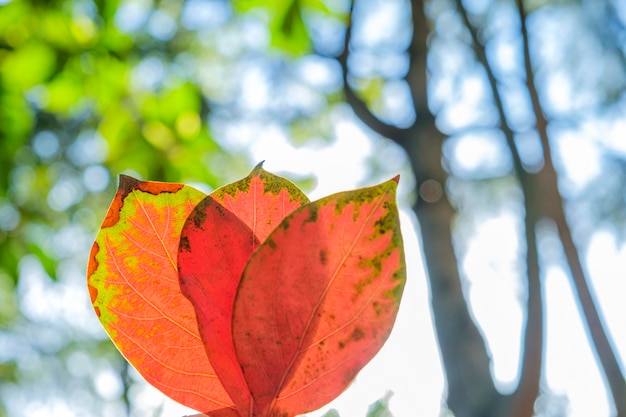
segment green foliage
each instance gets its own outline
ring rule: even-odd
[[[269,1],[257,0],[234,0],[234,8],[241,12],[251,12],[255,13],[265,20],[270,32],[271,46],[280,51],[295,57],[304,55],[312,51],[313,45],[309,31],[308,23],[312,17],[320,15],[327,18],[345,21],[347,17],[345,10],[338,10],[332,1],[316,0],[273,0]]]
[[[311,45],[310,39],[307,32],[303,18],[299,0],[289,0],[285,1],[277,0],[268,1],[250,0],[236,0],[234,3],[236,8],[240,11],[248,11],[252,10],[262,14],[267,21],[271,36],[271,42],[272,46],[297,56],[309,52]]]

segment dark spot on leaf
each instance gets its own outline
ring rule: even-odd
[[[227,211],[221,204],[217,203],[215,205],[216,210],[220,216],[221,217],[225,217]]]
[[[287,217],[283,219],[279,225],[284,231],[288,230],[290,225],[290,221],[288,217]]]
[[[371,265],[374,269],[375,271],[380,273],[382,268],[382,259],[381,261],[380,257],[373,257],[371,261]]]
[[[340,341],[338,344],[338,348],[341,349],[343,349],[345,347],[345,343]]]
[[[318,218],[318,208],[313,206],[306,207],[308,208],[309,214],[307,218],[304,222],[306,223],[309,222],[316,222]]]
[[[206,220],[207,214],[207,208],[213,204],[214,200],[212,197],[208,196],[202,200],[194,209],[190,215],[188,219],[189,220],[193,221],[194,226],[198,229],[204,230],[203,224]]]
[[[362,294],[364,288],[372,283],[372,279],[373,278],[369,277],[368,278],[361,280],[355,284],[355,288],[356,292],[355,296],[353,298],[354,301],[358,295]]]
[[[321,249],[323,250],[320,250],[319,255],[320,262],[322,265],[326,265],[327,261],[327,252],[325,249]]]
[[[265,242],[270,248],[275,249],[276,249],[277,246],[274,240],[270,237],[268,237]]]
[[[382,307],[378,301],[374,301],[376,302],[373,302],[372,306],[375,312],[376,316],[380,316],[384,311],[385,310],[384,307]]]
[[[179,251],[183,251],[187,252],[191,251],[191,249],[189,239],[187,236],[182,236],[179,243]]]
[[[356,327],[351,334],[350,337],[352,340],[357,341],[362,339],[365,337],[365,333],[364,332],[360,327]]]

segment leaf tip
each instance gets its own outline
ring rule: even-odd
[[[119,183],[118,187],[120,191],[124,194],[128,194],[127,193],[135,188],[137,188],[137,183],[138,185],[141,181],[130,176],[122,174],[120,174],[119,179]]]
[[[263,168],[263,167],[265,160],[262,160],[256,165],[252,171],[253,174],[256,173],[264,171]]]
[[[399,184],[400,176],[400,174],[399,174],[395,176],[391,179],[391,180],[395,182],[397,184]]]

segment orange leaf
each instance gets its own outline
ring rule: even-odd
[[[265,171],[258,165],[248,177],[220,189],[203,200],[194,210],[183,227],[178,257],[180,283],[183,293],[194,305],[198,320],[200,333],[204,342],[207,354],[222,383],[243,416],[251,415],[253,408],[250,393],[235,353],[231,331],[232,321],[232,307],[243,270],[255,248],[285,216],[309,199],[290,182]]]
[[[219,414],[237,416],[232,410],[233,403],[222,386],[208,360],[200,338],[193,306],[182,296],[179,285],[176,261],[180,235],[185,220],[204,194],[190,187],[179,184],[139,181],[127,176],[121,176],[118,191],[110,207],[92,249],[88,269],[88,283],[94,309],[105,329],[121,352],[146,380],[173,399],[191,408],[205,412],[220,410]]]
[[[405,265],[395,197],[397,178],[377,186],[333,195],[302,207],[287,217],[256,251],[249,261],[240,283],[233,309],[233,332],[234,346],[260,417],[292,416],[316,409],[330,401],[345,389],[359,371],[379,350],[390,333],[398,308],[405,280]]]

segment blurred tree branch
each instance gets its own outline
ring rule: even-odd
[[[505,397],[498,393],[491,378],[489,357],[484,341],[470,315],[461,284],[461,279],[452,241],[451,225],[455,212],[444,190],[447,180],[447,174],[441,165],[443,134],[436,128],[434,116],[428,107],[427,84],[427,59],[429,24],[424,12],[424,2],[415,0],[410,3],[413,15],[413,34],[409,49],[410,67],[406,77],[417,117],[412,126],[402,129],[384,122],[371,112],[364,101],[353,91],[348,81],[348,62],[352,25],[351,18],[347,27],[343,53],[339,58],[342,67],[346,100],[360,119],[375,132],[396,142],[407,152],[414,172],[420,197],[413,207],[419,222],[428,273],[430,282],[434,319],[448,384],[448,405],[457,417],[484,416],[498,416]]]
[[[597,355],[605,375],[614,403],[618,416],[626,416],[626,384],[617,359],[606,332],[588,283],[588,279],[584,270],[566,218],[563,206],[563,201],[558,190],[557,175],[553,163],[547,129],[548,124],[542,109],[536,87],[530,54],[529,38],[526,21],[527,21],[523,0],[516,0],[517,9],[519,13],[523,43],[524,61],[527,88],[531,98],[532,105],[536,119],[536,129],[541,140],[544,160],[544,165],[540,171],[534,175],[533,187],[531,191],[535,193],[534,201],[541,203],[542,214],[553,219],[556,223],[559,235],[572,276],[574,285],[587,325],[587,329],[595,346]]]
[[[404,129],[388,123],[384,122],[370,111],[366,103],[359,97],[357,93],[351,86],[349,82],[349,75],[348,62],[350,51],[350,44],[352,36],[352,20],[354,5],[354,1],[351,3],[344,41],[343,52],[339,55],[338,60],[342,69],[344,94],[346,101],[360,120],[373,131],[387,138],[397,138],[406,136],[410,133],[410,129]]]
[[[525,170],[515,142],[514,133],[507,120],[497,80],[487,57],[485,46],[479,40],[477,30],[471,22],[461,0],[456,0],[457,9],[460,14],[465,25],[471,35],[473,49],[477,60],[485,69],[500,122],[499,128],[502,130],[512,157],[514,172],[520,184],[523,195],[525,213],[524,228],[526,245],[527,305],[526,310],[527,314],[526,325],[524,335],[520,381],[512,397],[512,404],[509,415],[517,417],[531,417],[534,413],[534,403],[539,394],[543,359],[543,334],[544,328],[543,299],[540,278],[540,272],[537,247],[536,225],[541,216],[539,208],[533,203],[531,173]]]

